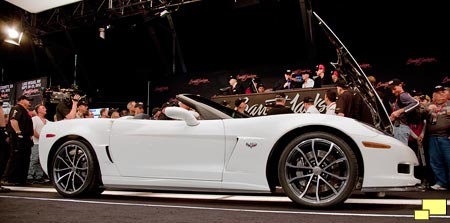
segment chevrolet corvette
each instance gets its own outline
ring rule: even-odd
[[[420,181],[414,177],[414,166],[419,165],[416,156],[410,148],[392,137],[392,125],[378,95],[357,63],[345,47],[318,15],[313,14],[335,47],[338,59],[333,65],[356,92],[360,94],[371,110],[375,125],[368,125],[350,118],[321,114],[309,114],[303,113],[250,117],[205,98],[194,94],[180,94],[176,96],[178,100],[196,110],[202,119],[197,119],[192,112],[180,107],[166,107],[164,113],[173,120],[101,119],[77,119],[48,123],[42,130],[39,144],[41,164],[59,194],[65,197],[82,197],[99,195],[105,190],[112,189],[170,191],[190,191],[210,193],[242,193],[269,194],[280,190],[294,202],[302,207],[313,208],[329,208],[343,203],[356,191],[368,192],[413,190]]]

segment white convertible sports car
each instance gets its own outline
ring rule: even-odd
[[[392,125],[378,96],[361,69],[342,43],[314,12],[314,16],[324,29],[336,49],[338,61],[333,64],[355,91],[361,95],[371,110],[375,125],[370,126],[349,118],[320,114],[289,114],[268,116],[248,117],[203,97],[191,94],[179,94],[177,99],[195,109],[203,119],[197,120],[191,112],[179,107],[166,107],[165,114],[175,120],[95,119],[77,119],[48,123],[42,130],[39,144],[41,164],[58,192],[65,197],[74,197],[100,195],[105,189],[116,188],[124,189],[245,193],[273,193],[278,186],[290,199],[303,207],[322,208],[334,206],[343,202],[356,190],[369,192],[413,190],[420,181],[414,177],[414,167],[418,162],[414,152],[391,135]]]

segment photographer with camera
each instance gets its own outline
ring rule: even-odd
[[[56,121],[59,121],[67,119],[72,119],[76,118],[78,102],[82,97],[78,94],[77,93],[72,97],[66,98],[66,99],[58,103],[56,107]]]

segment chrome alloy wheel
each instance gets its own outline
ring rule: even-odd
[[[88,157],[86,153],[86,149],[75,143],[68,144],[66,143],[58,149],[54,157],[52,173],[54,183],[58,190],[58,191],[68,195],[76,193],[86,187],[86,182],[89,175],[89,161]]]
[[[290,198],[300,204],[311,207],[329,207],[345,201],[352,192],[356,183],[357,178],[357,162],[354,153],[344,141],[333,135],[322,132],[316,132],[298,138],[290,143],[286,148],[281,157],[279,166],[280,182],[286,193]]]

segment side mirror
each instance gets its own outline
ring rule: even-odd
[[[165,115],[173,119],[180,120],[184,120],[188,126],[195,126],[199,124],[201,123],[196,119],[194,113],[190,112],[187,110],[183,108],[177,107],[166,107],[164,110]]]

